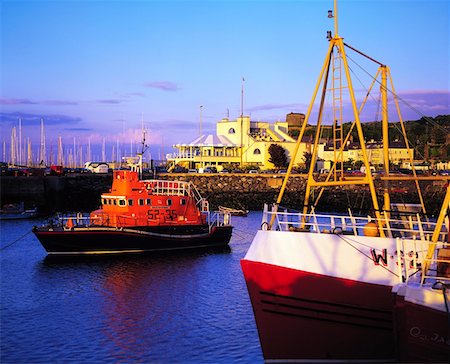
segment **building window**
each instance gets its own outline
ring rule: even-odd
[[[234,128],[230,128],[228,132],[230,134],[235,134],[235,129]]]
[[[253,154],[258,155],[262,154],[261,153],[260,149],[256,148],[253,153]]]

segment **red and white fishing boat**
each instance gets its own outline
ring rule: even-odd
[[[424,218],[425,209],[418,182],[419,178],[413,168],[413,176],[394,176],[389,173],[388,94],[396,95],[391,81],[389,89],[390,68],[344,43],[337,30],[337,5],[335,0],[335,10],[328,15],[335,20],[334,37],[329,32],[329,47],[313,97],[301,129],[295,154],[298,150],[311,114],[319,89],[323,88],[319,105],[315,142],[313,148],[302,212],[290,212],[279,207],[294,163],[289,166],[276,203],[272,207],[265,206],[262,224],[241,264],[252,304],[264,358],[269,362],[301,361],[306,362],[390,362],[398,359],[393,313],[394,309],[393,288],[404,281],[404,274],[399,268],[402,256],[411,253],[397,250],[399,243],[411,246],[439,229],[438,240],[446,241],[446,228]],[[383,194],[383,207],[379,202],[361,124],[362,110],[376,80],[381,74],[380,89],[382,104],[383,176],[379,177]],[[325,188],[349,188],[349,186],[364,186],[370,195],[374,212],[372,216],[358,217],[349,211],[348,215],[317,214],[315,207]],[[348,48],[378,65],[378,71],[362,104],[357,105],[346,53]],[[334,162],[326,180],[321,179],[314,172],[319,140],[325,121],[325,115],[330,115],[334,138]],[[352,129],[356,130],[366,174],[347,178],[344,173],[343,162],[344,148],[349,143]],[[391,203],[389,182],[402,179],[415,181],[420,202],[416,210],[408,209],[408,205]],[[348,133],[344,134],[342,104],[345,93],[349,96],[354,120]],[[397,107],[400,124],[404,132],[403,120]],[[330,104],[333,110],[325,113],[324,106]],[[327,95],[332,97],[332,103],[324,102]],[[405,135],[405,146],[409,145]],[[408,153],[412,164],[412,153]],[[313,192],[317,199],[312,201]]]
[[[142,152],[137,163],[130,163],[130,170],[114,170],[111,191],[101,194],[101,207],[86,216],[80,213],[74,216],[63,216],[40,227],[34,227],[33,232],[47,252],[54,255],[116,253],[133,253],[166,250],[219,247],[228,245],[232,234],[230,213],[210,212],[208,201],[202,197],[191,182],[160,180],[141,180],[139,177],[142,165]]]

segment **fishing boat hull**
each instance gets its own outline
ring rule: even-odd
[[[450,336],[449,315],[448,308],[450,304],[450,299],[449,294],[446,289],[442,290],[439,286],[435,288],[417,285],[407,285],[405,284],[396,290],[395,299],[394,319],[398,351],[399,361],[403,362],[430,363],[450,363]]]
[[[44,227],[34,227],[33,232],[49,255],[50,254],[56,255],[118,253],[135,253],[156,251],[175,250],[227,246],[230,240],[232,232],[232,226],[215,226],[210,229],[208,225],[200,226],[166,226],[124,228],[104,227],[75,227],[71,229]]]
[[[357,362],[395,360],[395,346],[392,316],[393,304],[392,287],[399,281],[394,271],[395,239],[370,238],[361,236],[348,237],[332,234],[319,234],[279,231],[259,231],[256,236],[247,254],[241,263],[253,309],[265,361],[282,360],[330,361],[345,360]],[[361,250],[368,249],[362,255],[355,247]]]

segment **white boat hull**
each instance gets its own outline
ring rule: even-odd
[[[392,287],[399,282],[395,239],[361,236],[282,231],[261,231],[256,234],[249,250],[241,263],[252,303],[265,360],[318,360],[322,361],[353,360],[357,362],[393,360],[396,356],[392,318],[393,302]]]

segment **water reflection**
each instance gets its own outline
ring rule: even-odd
[[[66,270],[79,269],[83,275],[86,267],[96,273],[90,278],[95,287],[95,291],[99,294],[97,320],[102,339],[108,349],[108,356],[118,361],[129,361],[161,358],[161,348],[171,343],[184,346],[184,350],[190,350],[190,342],[183,339],[187,330],[191,333],[204,331],[202,324],[192,317],[203,314],[200,310],[209,310],[211,296],[205,295],[203,291],[208,290],[208,282],[215,282],[210,275],[216,275],[217,269],[224,268],[206,269],[211,255],[229,255],[231,251],[230,247],[178,253],[163,253],[120,256],[100,256],[60,257],[50,256],[44,259],[43,266],[45,270],[50,269]],[[220,327],[220,322],[216,324]]]

